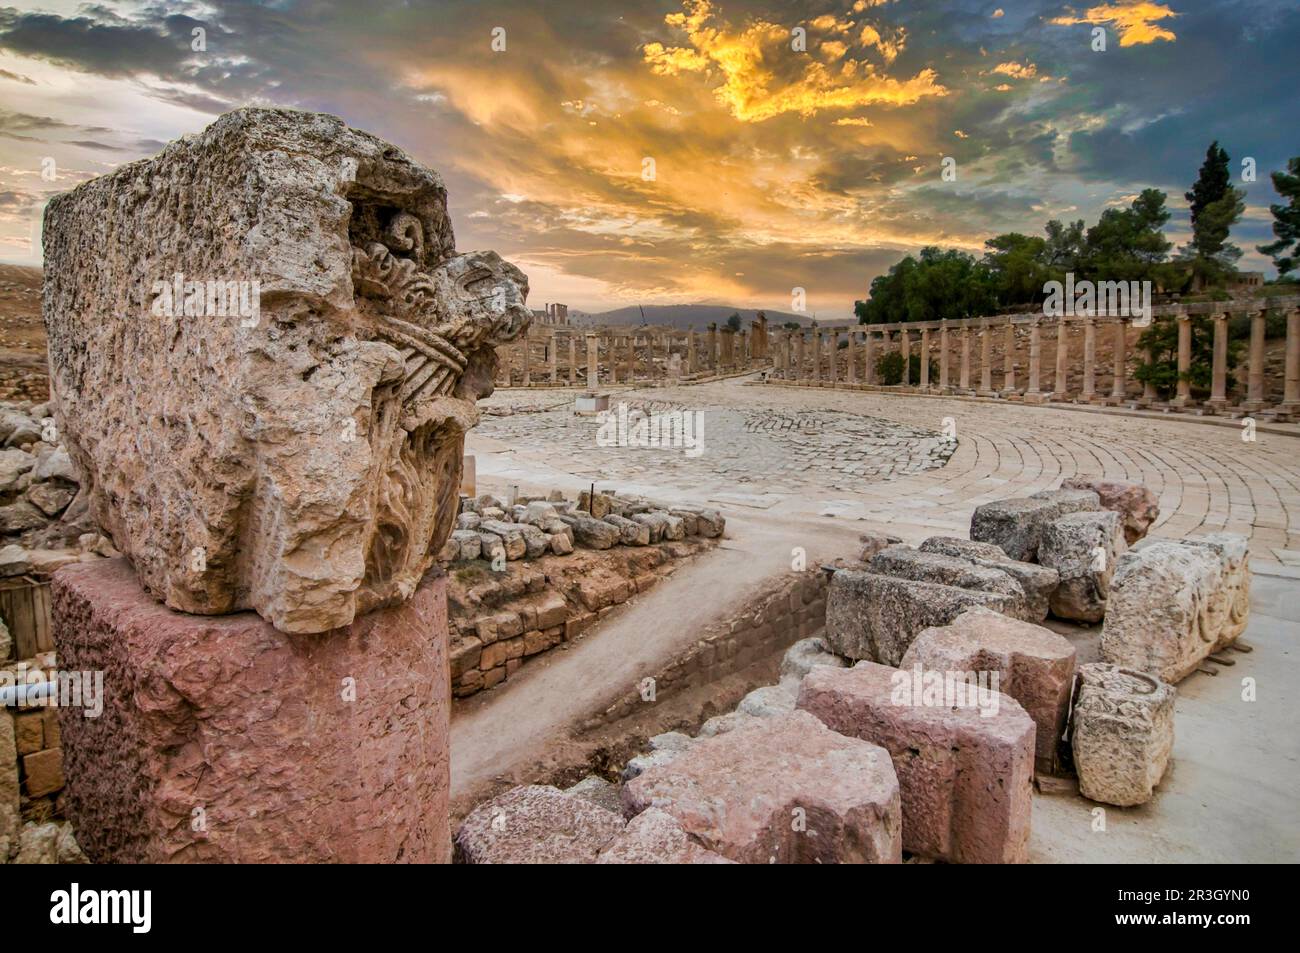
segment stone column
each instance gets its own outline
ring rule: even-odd
[[[1213,410],[1221,413],[1227,404],[1226,392],[1227,386],[1228,316],[1225,312],[1213,315],[1212,393],[1208,403]]]
[[[911,382],[910,375],[910,332],[905,328],[900,331],[899,352],[902,358],[902,371],[901,384],[904,386],[910,386]]]
[[[569,357],[569,384],[572,386],[577,384],[577,368],[576,335],[568,331]],[[611,380],[614,380],[613,371],[613,362],[615,358],[612,347],[611,350]]]
[[[1287,315],[1284,388],[1283,400],[1279,409],[1287,413],[1294,413],[1300,409],[1300,309],[1292,308]]]
[[[922,392],[928,392],[930,387],[929,372],[930,331],[928,327],[921,329],[920,350],[919,385]]]
[[[1177,366],[1178,376],[1176,384],[1176,395],[1171,402],[1172,407],[1185,408],[1191,400],[1190,381],[1187,377],[1191,363],[1191,317],[1184,312],[1177,315]]]
[[[1143,382],[1143,393],[1141,398],[1143,405],[1149,406],[1155,402],[1158,396],[1154,383],[1149,379]],[[1144,363],[1149,366],[1154,363],[1154,355],[1151,348],[1147,347],[1143,351],[1144,359]]]
[[[522,374],[524,387],[531,387],[530,363],[531,339],[531,328],[521,336],[522,358]]]
[[[889,352],[892,341],[891,332],[887,331],[882,331],[880,341],[880,352],[882,356]]]
[[[1096,397],[1095,380],[1096,335],[1096,327],[1094,319],[1090,316],[1084,316],[1083,321],[1083,377],[1081,395],[1083,401],[1089,403],[1094,401]]]
[[[1064,316],[1058,316],[1057,323],[1056,354],[1054,387],[1052,394],[1053,398],[1062,401],[1067,400],[1069,395],[1068,386],[1069,359],[1068,352],[1069,343],[1067,322]]]
[[[873,333],[868,329],[864,334],[864,379],[866,384],[873,385],[877,382],[875,360],[875,341]]]
[[[949,388],[949,354],[948,329],[946,320],[941,323],[939,347],[940,351],[940,360],[939,369],[940,379],[939,386],[941,391],[946,393]]]
[[[833,329],[829,331],[829,380],[833,388],[838,384],[838,330]]]
[[[717,340],[717,331],[715,326],[710,325],[708,329],[707,350],[708,360],[708,364],[711,369],[716,368],[717,364],[718,345]]]
[[[587,389],[593,393],[598,389],[598,338],[595,332],[587,332],[586,336],[587,356]]]
[[[687,364],[689,373],[694,374],[698,372],[698,357],[696,341],[696,333],[692,330],[687,331]]]
[[[1004,334],[1004,385],[1002,391],[1004,397],[1014,395],[1016,391],[1015,376],[1015,326],[1013,321],[1008,318]]]
[[[553,386],[558,383],[558,375],[559,371],[558,360],[558,337],[555,331],[552,330],[549,334],[548,347],[548,353],[550,376],[550,382]]]
[[[959,378],[959,387],[961,391],[966,392],[970,390],[970,351],[969,328],[963,324],[960,331],[960,355]]]
[[[980,361],[981,383],[980,392],[981,396],[993,396],[992,382],[991,351],[991,330],[986,320],[981,326],[980,331],[981,350]]]
[[[852,385],[857,383],[857,335],[858,333],[856,329],[850,329],[847,336],[847,346],[846,350],[847,362],[847,382]]]
[[[1122,402],[1126,393],[1126,323],[1122,317],[1116,319],[1114,325],[1114,366],[1113,370],[1114,378],[1111,397],[1115,402]]]
[[[795,380],[806,380],[806,334],[801,328],[797,333],[796,343],[795,368]]]
[[[1249,349],[1249,357],[1247,399],[1242,408],[1252,413],[1263,409],[1265,394],[1264,382],[1265,338],[1265,313],[1261,310],[1251,313],[1251,333]]]
[[[1035,318],[1032,322],[1030,328],[1029,359],[1028,382],[1024,397],[1032,402],[1041,399],[1040,382],[1041,342],[1041,328],[1039,320]]]

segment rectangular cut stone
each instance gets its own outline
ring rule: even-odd
[[[145,589],[174,609],[211,616],[251,608],[284,632],[321,633],[410,596],[440,551],[455,521],[465,433],[477,420],[476,398],[492,392],[497,345],[523,334],[530,321],[526,276],[491,252],[456,253],[443,180],[396,147],[327,115],[287,109],[244,108],[225,114],[203,131],[51,198],[45,210],[43,306],[54,417],[95,521],[131,561]]]
[[[726,733],[700,739],[665,763],[651,766],[625,785],[622,796],[625,812],[633,816],[653,807],[670,814],[690,837],[704,847],[738,863],[900,863],[902,834],[898,780],[889,756],[881,747],[831,731],[805,711],[746,720]]]
[[[1195,670],[1203,659],[1217,648],[1225,614],[1213,611],[1224,600],[1224,570],[1219,554],[1207,546],[1185,545],[1176,541],[1149,540],[1122,555],[1111,580],[1101,641],[1101,657],[1106,662],[1154,675],[1173,685]]]
[[[903,850],[938,860],[963,863],[1018,863],[1027,861],[1031,814],[1035,724],[1014,699],[996,692],[996,713],[988,717],[977,704],[920,703],[903,684],[912,682],[913,674],[870,662],[861,662],[850,669],[817,668],[802,680],[797,707],[814,715],[836,732],[882,746],[891,754],[902,794]]]
[[[578,864],[595,863],[599,852],[624,831],[624,817],[583,797],[564,793],[552,786],[528,785],[513,788],[476,806],[457,829],[455,841],[456,861],[468,864]]]
[[[853,659],[866,659],[896,666],[917,634],[928,627],[947,624],[968,607],[979,605],[1007,613],[1014,611],[1016,601],[1007,595],[961,589],[949,586],[892,577],[862,570],[840,569],[832,577],[827,598],[825,639],[835,653]]]
[[[1080,686],[1073,714],[1071,744],[1082,795],[1093,800],[1122,807],[1148,802],[1166,770],[1174,745],[1174,708],[1177,689],[1153,676],[1104,663],[1093,663],[1080,666]]]
[[[971,541],[995,543],[1012,559],[1029,562],[1036,561],[1042,533],[1048,523],[1066,514],[1096,509],[1097,505],[1085,494],[1071,496],[1060,495],[1049,498],[1009,499],[996,501],[978,506],[972,514],[970,533]]]
[[[0,706],[0,864],[6,863],[11,852],[16,850],[22,825],[20,806],[21,799],[18,769],[18,755],[15,741],[14,720],[8,709]]]
[[[1038,557],[1041,564],[1057,570],[1061,581],[1049,600],[1052,613],[1059,618],[1091,623],[1099,622],[1103,618],[1110,584],[1119,556],[1127,549],[1120,516],[1112,511],[1103,510],[1094,512],[1078,512],[1067,514],[1049,522],[1043,530]]]
[[[1000,568],[979,566],[968,560],[936,553],[924,552],[905,545],[892,545],[882,550],[870,559],[866,570],[879,574],[1004,595],[1014,602],[1011,614],[1018,618],[1029,618],[1030,610],[1023,588],[1014,578]]]
[[[1069,709],[1077,652],[1067,639],[1047,628],[1007,617],[981,607],[971,608],[956,617],[950,625],[926,629],[916,637],[899,666],[905,671],[919,665],[926,670],[961,672],[998,672],[998,690],[1016,700],[1035,723],[1035,769],[1041,773],[1052,773],[1058,764],[1058,749],[1063,735]]]
[[[1025,594],[1027,609],[1024,617],[1027,621],[1038,622],[1046,618],[1049,612],[1049,602],[1059,583],[1059,575],[1056,570],[1033,563],[1011,559],[1001,547],[991,543],[979,542],[953,537],[930,537],[919,546],[920,550],[966,559],[976,565],[999,569],[1007,573],[1019,582]]]
[[[250,611],[217,618],[177,614],[143,592],[124,558],[65,566],[52,581],[53,626],[61,669],[104,671],[104,712],[93,720],[71,706],[60,710],[68,816],[86,853],[94,862],[448,862],[449,688],[445,578],[427,578],[407,603],[365,615],[350,626],[311,638],[285,635]]]

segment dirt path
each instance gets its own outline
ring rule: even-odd
[[[816,560],[844,551],[850,544],[835,534],[819,534],[813,543],[796,521],[756,519],[750,514],[730,513],[726,537],[717,549],[697,557],[648,593],[636,596],[568,649],[549,653],[521,668],[504,689],[484,692],[457,707],[452,726],[452,798],[457,799],[498,778],[511,778],[521,768],[544,758],[548,748],[564,744],[573,725],[602,710],[685,650],[711,622],[722,620],[760,593],[765,579],[790,570],[792,540],[813,548],[809,553],[811,571],[816,571]]]

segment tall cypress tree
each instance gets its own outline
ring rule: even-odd
[[[1300,264],[1300,157],[1293,157],[1288,162],[1286,172],[1274,171],[1271,176],[1275,189],[1287,204],[1274,204],[1269,207],[1274,218],[1273,231],[1277,241],[1257,247],[1260,252],[1272,257],[1280,277],[1285,277]]]
[[[1223,198],[1229,187],[1230,177],[1228,169],[1229,156],[1215,140],[1208,148],[1205,160],[1200,168],[1198,178],[1191,191],[1185,193],[1185,197],[1190,204],[1191,219],[1194,235],[1202,212],[1208,205]],[[1193,238],[1193,246],[1197,242]]]

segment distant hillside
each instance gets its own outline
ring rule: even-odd
[[[745,329],[757,315],[757,310],[714,305],[672,305],[668,306],[644,306],[644,318],[640,307],[632,306],[583,316],[583,324],[591,323],[597,325],[638,325],[645,324],[703,331],[711,322],[723,326],[732,313],[740,313]],[[811,324],[811,316],[806,314],[795,314],[764,309],[770,327],[779,326],[787,322],[793,321],[805,326]]]

